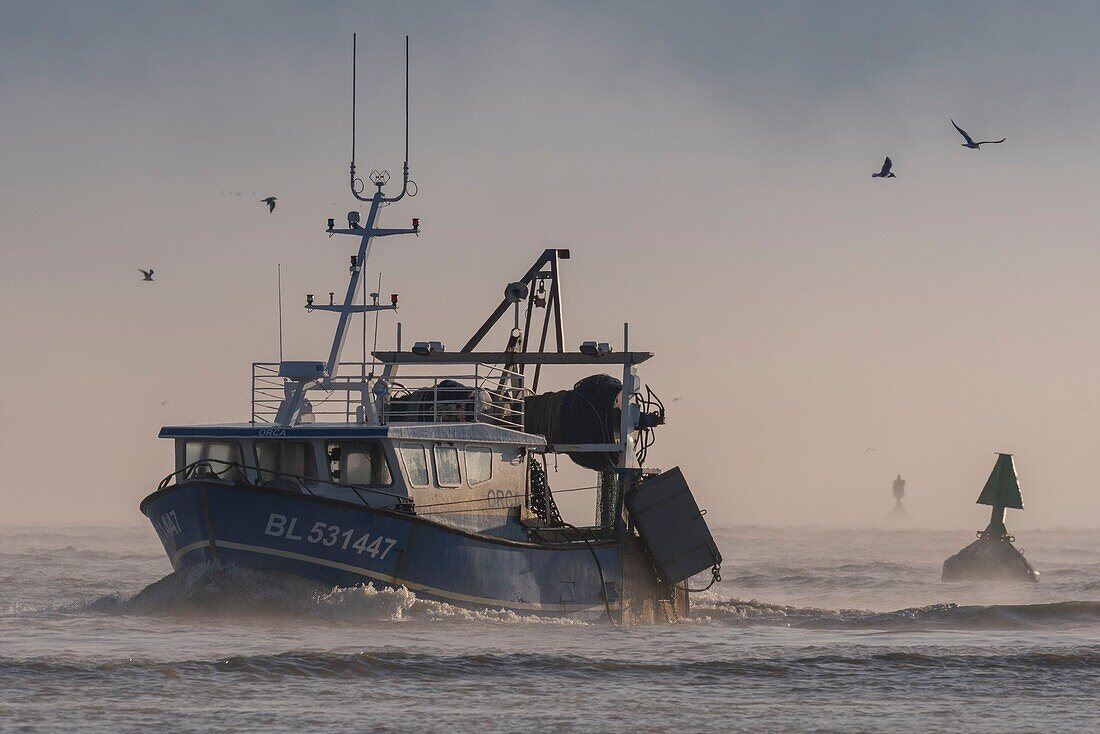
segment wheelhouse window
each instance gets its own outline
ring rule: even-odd
[[[186,441],[185,446],[185,466],[194,466],[191,471],[193,476],[210,476],[235,479],[244,477],[239,467],[243,464],[241,448],[239,442],[221,441]]]
[[[423,444],[409,443],[401,443],[399,447],[399,451],[409,483],[413,486],[421,487],[428,485],[430,480],[429,476],[427,452]]]
[[[469,485],[474,486],[490,480],[492,476],[493,452],[489,446],[467,445],[465,449],[466,473]]]
[[[314,454],[311,444],[306,441],[272,440],[268,441],[255,441],[256,458],[261,482],[270,482],[300,477],[311,480],[316,478]]]
[[[442,487],[458,487],[461,483],[461,477],[459,463],[458,449],[452,445],[438,444],[434,446],[435,470],[437,482]]]
[[[338,483],[371,486],[390,486],[393,482],[392,476],[381,441],[368,440],[364,441],[330,442],[328,446],[328,457],[332,479]]]

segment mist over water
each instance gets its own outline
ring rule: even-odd
[[[1039,584],[944,584],[938,581],[941,560],[970,540],[970,533],[872,528],[719,528],[716,536],[726,558],[721,585],[694,597],[694,619],[675,625],[617,630],[602,621],[537,618],[500,611],[472,611],[422,599],[405,590],[335,589],[288,576],[237,569],[196,568],[174,575],[150,529],[21,527],[0,531],[0,731],[201,731],[253,728],[278,731],[344,727],[372,731],[639,731],[937,730],[946,721],[975,732],[1014,730],[1091,731],[1100,725],[1100,711],[1090,703],[1100,679],[1100,530],[1030,531],[1018,540],[1043,576]]]

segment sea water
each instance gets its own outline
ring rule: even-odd
[[[968,531],[741,527],[719,528],[715,534],[725,557],[721,584],[694,596],[693,619],[673,625],[618,629],[597,618],[589,622],[529,617],[503,611],[470,611],[422,599],[404,590],[332,589],[277,574],[203,568],[173,575],[151,528],[0,527],[0,731],[131,732],[541,732],[866,731],[907,732],[1099,731],[1100,719],[1100,531],[1066,530],[1029,531],[1018,541],[1043,577],[1039,584],[945,584],[938,581],[941,561],[973,538]]]

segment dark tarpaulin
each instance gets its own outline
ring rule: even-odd
[[[386,418],[389,423],[410,422],[414,423],[453,422],[471,422],[479,412],[483,414],[492,415],[492,403],[485,391],[469,387],[449,378],[439,382],[436,386],[416,389],[391,399],[387,407]]]

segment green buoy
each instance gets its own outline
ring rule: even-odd
[[[998,453],[998,459],[976,502],[992,507],[990,522],[986,529],[977,533],[977,540],[946,560],[943,565],[942,581],[970,580],[1014,580],[1038,582],[1039,574],[1013,545],[1014,537],[1008,534],[1004,521],[1006,508],[1024,510],[1018,477],[1012,454]]]

